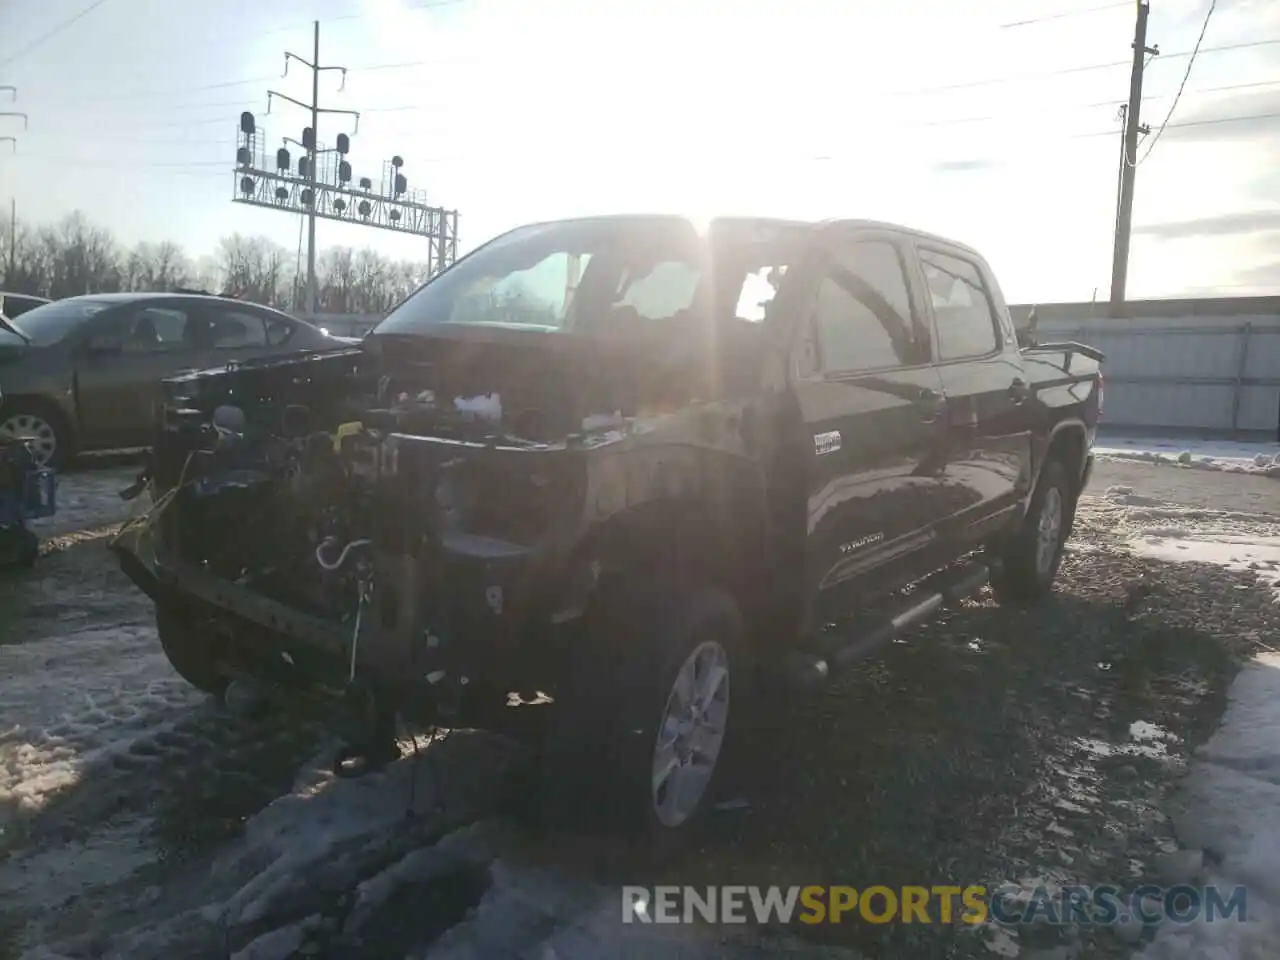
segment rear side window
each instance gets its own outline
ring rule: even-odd
[[[267,345],[274,346],[280,346],[289,341],[295,331],[295,325],[284,319],[272,317],[265,320]]]
[[[827,373],[861,372],[910,365],[918,362],[907,281],[897,249],[890,242],[869,240],[844,244],[835,249],[817,292],[816,319],[823,369]]]
[[[227,349],[268,345],[266,327],[261,317],[253,314],[223,310],[219,310],[210,315],[210,339],[214,348]]]
[[[939,360],[943,362],[989,355],[999,347],[998,320],[992,308],[990,296],[977,266],[968,260],[922,248],[919,253],[936,320]]]

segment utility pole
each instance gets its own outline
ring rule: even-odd
[[[1123,152],[1114,245],[1111,292],[1111,305],[1114,311],[1120,309],[1125,302],[1136,171],[1138,138],[1142,128],[1140,117],[1143,77],[1147,55],[1159,55],[1159,47],[1147,47],[1146,42],[1147,26],[1150,9],[1148,0],[1138,0],[1133,46],[1133,57],[1128,104],[1124,113]]]
[[[308,180],[311,190],[312,202],[309,206],[307,219],[308,239],[307,309],[309,314],[314,315],[316,310],[316,235],[315,196],[316,170],[318,157],[319,81],[320,70],[319,63],[319,20],[313,23],[313,43],[311,113],[311,142],[308,155]]]
[[[281,147],[273,152],[265,148],[266,131],[259,129],[258,120],[249,110],[241,113],[231,201],[304,217],[309,228],[306,312],[316,313],[315,220],[324,219],[418,236],[428,240],[427,275],[432,276],[456,262],[459,212],[436,204],[422,188],[410,188],[404,158],[398,154],[383,162],[381,180],[366,176],[355,177],[350,159],[351,137],[358,134],[360,113],[353,110],[326,109],[319,106],[319,71],[338,70],[347,75],[344,67],[319,65],[319,26],[316,22],[311,62],[291,53],[285,53],[285,77],[291,60],[297,60],[312,71],[312,99],[308,104],[273,90],[268,91],[268,114],[275,96],[309,112],[312,125],[303,130],[301,141],[285,136]],[[314,131],[321,113],[345,114],[354,118],[353,134],[337,133],[331,147],[322,147]],[[303,148],[303,156],[293,159],[288,144]],[[299,262],[301,258],[301,225],[299,221]]]
[[[7,286],[11,283],[16,271],[16,198],[11,197],[11,207],[8,264],[5,281]]]
[[[7,267],[5,274],[5,286],[11,283],[16,271],[16,196],[11,193],[9,235],[9,245]],[[24,113],[5,112],[1,116],[18,116],[22,118],[25,131],[29,122],[28,116]],[[0,142],[8,141],[11,145],[12,151],[16,154],[17,138],[12,136],[2,136]],[[11,99],[17,100],[17,88],[10,85],[2,85],[0,89],[11,93]]]
[[[305,179],[308,185],[306,209],[308,240],[307,281],[306,292],[306,309],[309,314],[314,314],[316,309],[316,214],[317,198],[316,183],[319,154],[318,125],[319,115],[323,113],[345,114],[360,117],[357,111],[321,108],[319,104],[319,78],[322,71],[336,70],[342,73],[345,87],[346,67],[333,65],[321,66],[319,60],[319,46],[320,24],[318,20],[313,22],[313,57],[311,61],[290,52],[285,53],[285,77],[291,60],[296,60],[312,72],[312,94],[310,103],[304,103],[276,91],[268,91],[268,114],[272,97],[278,97],[309,111],[311,116],[311,125],[303,134],[301,144],[307,151],[307,167]]]

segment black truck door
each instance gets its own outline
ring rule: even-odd
[[[1025,467],[1029,462],[1034,399],[1024,373],[1018,348],[1008,323],[1003,321],[994,285],[980,259],[961,251],[918,241],[916,248],[933,318],[938,370],[947,399],[948,456],[944,477],[949,496],[960,506],[941,532],[953,542],[977,545],[1008,522],[1020,499],[1026,482]]]
[[[933,525],[941,518],[936,474],[941,448],[939,428],[945,416],[941,385],[930,359],[929,337],[918,297],[914,300],[906,268],[907,247],[891,232],[833,233],[804,273],[811,283],[805,302],[796,391],[806,433],[808,500],[807,583],[813,617],[838,614],[861,593],[883,588],[887,581],[901,578],[933,537]]]

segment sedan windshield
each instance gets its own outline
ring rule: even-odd
[[[548,331],[563,330],[587,331],[682,326],[699,316],[759,323],[798,247],[798,234],[770,221],[714,221],[704,234],[684,219],[652,217],[567,221],[521,227],[483,246],[416,292],[374,330],[375,334],[411,333],[444,324],[511,326]]]
[[[10,321],[10,325],[20,334],[35,346],[49,346],[60,342],[83,325],[88,319],[109,306],[107,302],[89,299],[76,299],[55,301],[35,308]]]

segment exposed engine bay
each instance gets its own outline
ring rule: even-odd
[[[457,673],[459,652],[446,635],[482,636],[493,652],[515,647],[530,608],[565,601],[562,584],[544,592],[546,580],[561,577],[569,554],[595,519],[647,498],[646,485],[676,483],[704,450],[722,445],[741,450],[740,420],[695,399],[701,371],[688,355],[674,360],[635,348],[534,335],[531,349],[523,332],[502,331],[500,338],[464,331],[442,337],[389,338],[373,347],[206,370],[167,381],[164,423],[149,468],[155,506],[147,523],[157,555],[155,577],[224,608],[244,605],[223,595],[227,584],[272,602],[250,616],[258,625],[338,652],[353,677],[360,664],[383,676]],[[688,445],[684,455],[631,458],[619,469],[597,466],[642,434]],[[467,660],[482,654],[469,643]]]
[[[765,517],[763,464],[778,457],[767,424],[785,391],[787,344],[771,342],[763,311],[776,291],[780,249],[772,230],[762,239],[735,226],[717,268],[709,269],[706,244],[682,226],[648,220],[527,231],[439,275],[354,349],[235,364],[165,380],[165,404],[148,471],[133,492],[149,484],[154,507],[116,541],[122,568],[157,604],[157,618],[175,626],[200,662],[185,676],[208,690],[237,675],[347,691],[364,679],[398,710],[426,699],[435,714],[465,712],[461,702],[554,690],[557,670],[607,559],[617,570],[655,527],[644,507],[659,505],[673,527],[678,508],[693,512],[737,542],[756,544]],[[528,295],[546,263],[569,264],[565,278]],[[739,294],[752,270],[772,276],[751,296]]]

